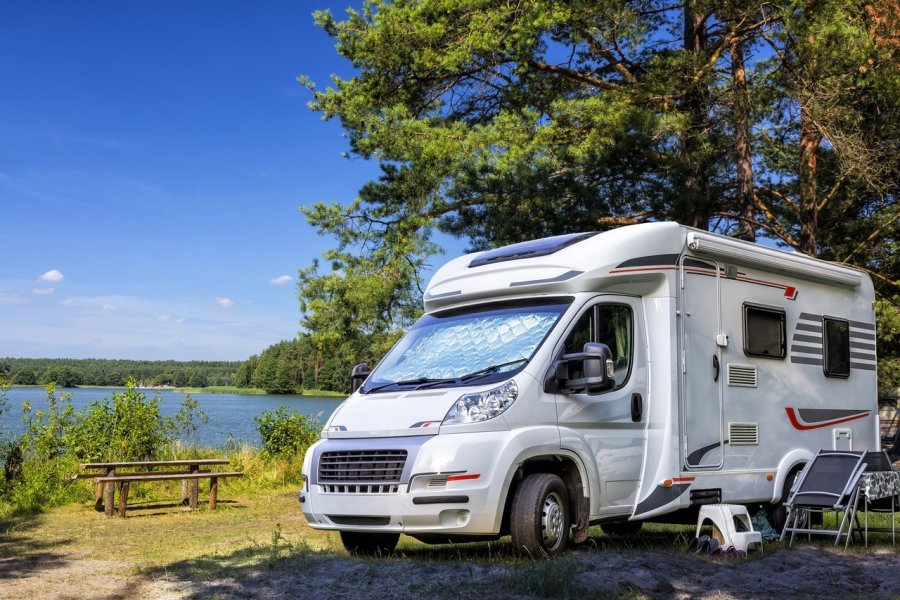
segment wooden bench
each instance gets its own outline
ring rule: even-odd
[[[189,459],[185,460],[90,463],[81,464],[79,468],[94,471],[76,474],[76,478],[92,478],[96,484],[95,506],[98,511],[102,508],[109,517],[115,513],[115,486],[119,485],[118,515],[125,518],[130,482],[177,480],[182,480],[182,504],[188,504],[192,510],[198,508],[198,481],[207,477],[210,481],[210,492],[209,503],[210,509],[215,509],[217,504],[218,480],[225,477],[241,477],[244,473],[238,472],[203,470],[202,467],[229,464],[227,459]],[[131,471],[121,472],[120,469],[145,469],[141,471]]]

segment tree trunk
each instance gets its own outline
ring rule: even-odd
[[[733,93],[734,91],[733,107],[735,134],[735,146],[737,177],[737,201],[739,224],[736,238],[756,242],[754,222],[755,210],[749,123],[749,102],[743,48],[740,40],[735,40],[729,47],[731,61]]]
[[[800,113],[800,121],[799,210],[800,231],[798,238],[800,252],[815,257],[817,253],[817,188],[816,181],[817,159],[817,150],[822,138],[814,127],[810,119],[805,106],[801,104]]]
[[[709,184],[711,169],[707,159],[698,154],[703,146],[701,139],[706,129],[707,122],[705,81],[698,81],[695,88],[687,93],[683,106],[689,117],[689,123],[683,142],[682,176],[678,195],[681,200],[676,206],[676,219],[699,229],[709,229],[709,223],[712,212]],[[684,8],[684,35],[683,44],[686,51],[702,54],[704,60],[707,48],[707,32],[706,15],[695,12],[689,1]]]

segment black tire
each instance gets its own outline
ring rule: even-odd
[[[395,549],[399,539],[399,533],[374,533],[350,531],[340,531],[341,540],[346,550],[351,554],[365,556],[389,556]]]
[[[772,528],[780,535],[787,521],[787,512],[785,504],[790,494],[791,489],[797,477],[802,469],[802,467],[789,473],[784,482],[781,498],[779,502],[770,505],[767,511],[767,518]]]
[[[602,523],[600,526],[601,530],[606,534],[612,536],[624,536],[636,534],[641,530],[643,523],[642,521],[622,521],[620,522]]]
[[[560,554],[567,546],[571,521],[568,494],[563,481],[556,475],[545,473],[538,473],[527,476],[516,490],[512,506],[510,522],[510,530],[513,546],[519,551],[524,552],[534,557]]]

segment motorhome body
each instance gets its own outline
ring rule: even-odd
[[[873,290],[870,279],[860,271],[669,223],[651,223],[620,228],[606,233],[559,236],[458,257],[437,270],[425,293],[425,315],[330,418],[318,443],[306,454],[301,507],[311,527],[341,530],[345,545],[365,551],[390,548],[400,532],[427,539],[512,533],[514,542],[532,551],[556,552],[565,547],[571,525],[576,539],[584,539],[589,524],[626,522],[625,527],[704,503],[779,503],[793,475],[821,448],[878,448]]]

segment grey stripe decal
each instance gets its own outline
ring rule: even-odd
[[[793,341],[798,342],[804,342],[813,343],[821,345],[823,339],[819,336],[802,335],[797,333],[795,333],[793,337]]]
[[[795,345],[791,345],[791,352],[798,352],[817,355],[821,357],[822,355],[822,346],[817,347],[803,346]]]
[[[659,485],[653,490],[649,496],[639,503],[635,510],[634,517],[664,506],[676,500],[687,491],[691,484],[685,484],[677,483],[667,488]]]
[[[809,358],[805,357],[791,356],[791,362],[793,363],[815,365],[822,366],[822,359]]]
[[[583,273],[582,271],[572,270],[555,277],[542,279],[523,281],[509,283],[509,287],[514,287],[532,285],[544,283],[549,283],[565,281],[575,277]]]
[[[797,409],[796,411],[799,417],[805,422],[810,424],[840,419],[846,417],[857,415],[864,412],[867,413],[871,412],[867,410],[827,409]]]
[[[862,339],[872,341],[876,339],[874,334],[865,333],[861,333],[855,332],[851,330],[850,333],[850,339]]]
[[[875,352],[876,348],[874,344],[855,343],[851,341],[850,348],[853,350],[867,350]]]
[[[857,369],[871,371],[876,371],[876,364],[868,364],[851,362],[850,365],[852,369]]]
[[[462,294],[462,290],[457,290],[439,294],[432,294],[430,293],[426,294],[426,299],[429,300],[453,296]]]
[[[660,254],[634,258],[625,261],[614,268],[621,268],[647,266],[666,265],[676,265],[679,257],[679,254]]]
[[[875,331],[876,327],[875,324],[855,321],[850,321],[850,326],[860,329],[865,329]]]
[[[821,321],[823,315],[816,315],[809,313],[804,313],[802,312],[799,317],[800,320]]]
[[[875,361],[877,357],[873,354],[867,353],[853,352],[851,351],[850,355],[852,359],[853,358],[858,359]]]
[[[798,323],[795,330],[800,330],[813,332],[821,334],[822,329],[821,325],[814,325],[803,323]]]
[[[699,448],[688,455],[686,460],[688,465],[694,467],[699,466],[700,460],[710,451],[722,445],[718,441],[706,446]]]

